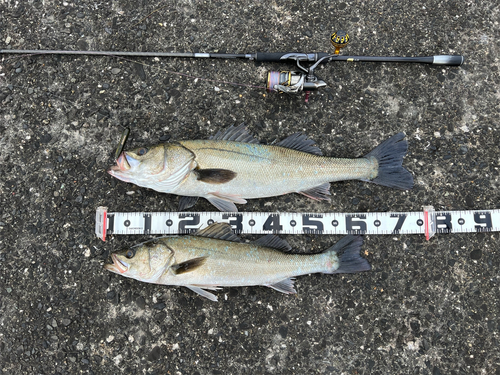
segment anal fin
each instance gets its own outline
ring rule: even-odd
[[[312,199],[317,200],[325,200],[330,201],[330,184],[331,183],[327,182],[320,185],[304,191],[300,191],[299,193],[304,195]]]
[[[267,286],[285,294],[296,294],[296,290],[294,288],[294,282],[292,278],[288,278],[271,285],[265,285]]]

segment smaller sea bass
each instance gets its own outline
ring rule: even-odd
[[[287,242],[272,234],[267,235],[252,243],[244,243],[233,233],[228,223],[215,223],[191,235],[161,237],[112,254],[113,263],[103,266],[109,271],[144,282],[167,285],[184,286],[213,301],[217,301],[217,297],[206,290],[216,290],[220,287],[264,285],[287,294],[296,293],[293,283],[293,277],[313,273],[333,274],[338,273],[353,273],[371,270],[368,261],[360,256],[362,241],[361,236],[346,236],[333,246],[322,253],[312,255],[285,253],[292,248]]]
[[[176,141],[122,152],[116,161],[117,165],[113,166],[108,172],[118,179],[161,192],[180,195],[179,211],[194,206],[199,196],[205,198],[221,211],[238,211],[235,204],[243,204],[249,199],[276,196],[291,193],[299,193],[316,200],[330,200],[330,182],[355,179],[400,189],[411,189],[413,185],[413,177],[402,165],[403,158],[407,151],[408,145],[404,133],[398,133],[381,144],[364,157],[356,159],[345,159],[322,156],[320,149],[314,146],[314,142],[301,133],[295,133],[275,145],[262,145],[240,125],[219,133],[207,140]]]

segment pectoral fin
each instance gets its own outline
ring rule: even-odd
[[[205,262],[207,257],[197,257],[199,258],[195,258],[173,265],[171,269],[175,275],[179,275],[184,273],[191,272],[203,265]]]
[[[199,169],[195,171],[198,180],[206,183],[213,184],[220,184],[225,183],[230,181],[236,177],[237,173],[230,170],[224,169]]]
[[[238,210],[234,203],[245,204],[247,201],[239,196],[235,195],[223,194],[216,192],[214,192],[204,197],[218,209],[223,212],[237,212]]]
[[[213,294],[205,290],[198,286],[192,285],[186,285],[184,286],[196,293],[212,301],[216,302],[218,301],[217,297]],[[212,287],[209,289],[214,290],[220,289],[218,288],[217,288]]]
[[[288,278],[288,279],[283,280],[271,285],[265,285],[267,286],[285,294],[296,294],[296,290],[294,288],[294,282],[292,278]]]

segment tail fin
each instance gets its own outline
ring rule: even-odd
[[[339,261],[339,266],[337,269],[330,272],[323,272],[326,273],[356,273],[371,270],[371,267],[367,260],[361,257],[360,253],[363,240],[361,236],[355,236],[349,235],[344,237],[333,246],[326,251],[328,252],[332,252],[336,254],[340,254]]]
[[[404,140],[405,134],[401,132],[386,140],[365,156],[366,158],[373,157],[377,159],[379,167],[377,177],[372,180],[367,180],[367,181],[384,186],[406,190],[413,188],[413,177],[409,171],[402,167],[403,158],[408,150],[408,142]]]

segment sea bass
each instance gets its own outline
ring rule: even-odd
[[[291,294],[296,293],[292,279],[297,276],[314,273],[334,274],[339,273],[354,273],[371,270],[369,262],[359,255],[363,239],[359,236],[346,236],[330,248],[322,253],[314,255],[285,253],[291,249],[289,244],[275,235],[269,234],[252,243],[242,243],[239,237],[233,233],[228,223],[215,223],[191,235],[162,237],[112,254],[113,263],[103,266],[109,271],[144,282],[167,285],[184,286],[204,297],[217,302],[217,297],[206,290],[216,290],[220,287],[249,286],[267,286],[284,293]]]
[[[292,193],[299,193],[316,200],[330,200],[330,182],[357,179],[399,189],[411,189],[413,185],[413,176],[401,165],[408,148],[404,133],[398,133],[385,141],[364,157],[357,159],[345,159],[322,156],[320,149],[314,145],[315,142],[302,133],[295,133],[275,145],[262,145],[241,125],[219,133],[207,140],[190,140],[165,143],[150,147],[142,147],[129,151],[123,151],[108,172],[118,179],[161,192],[180,195],[179,211],[194,206],[199,196],[205,198],[221,211],[237,212],[236,204],[245,204],[247,199],[269,197]]]

